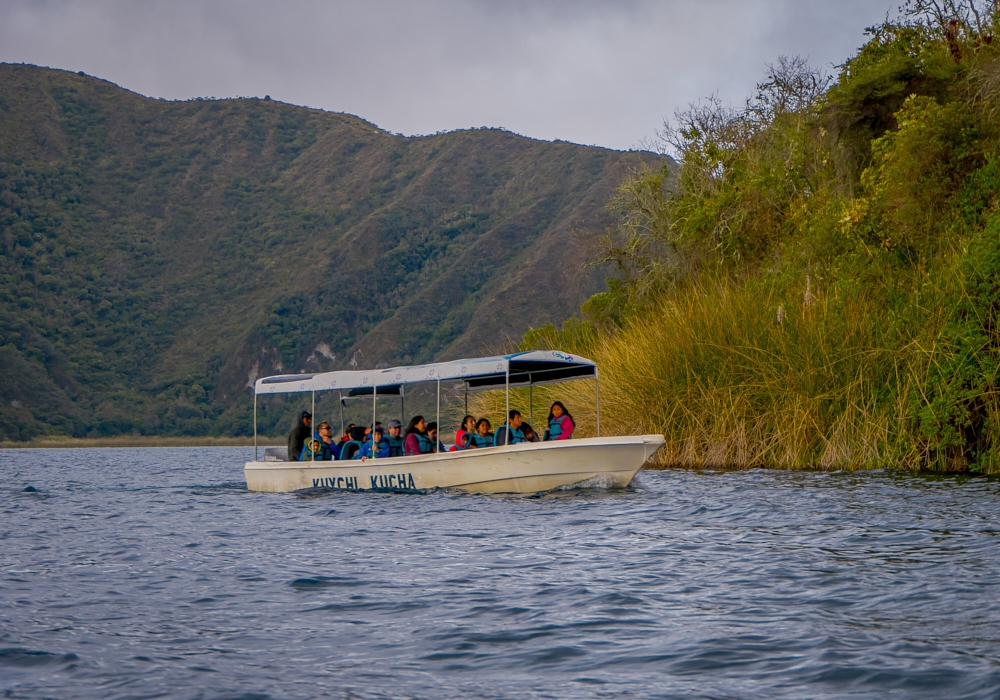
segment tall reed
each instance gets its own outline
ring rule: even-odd
[[[668,443],[657,459],[658,464],[697,467],[753,467],[844,469],[919,465],[921,444],[907,418],[914,392],[919,392],[937,339],[946,320],[941,304],[912,304],[892,310],[877,287],[866,293],[822,292],[813,279],[791,281],[759,274],[739,281],[723,278],[691,282],[612,333],[603,334],[588,348],[566,348],[590,356],[599,363],[602,433],[612,435],[663,433]],[[550,401],[563,400],[577,419],[579,437],[595,434],[594,382],[586,381],[537,388],[534,392],[536,427],[542,432]],[[490,392],[471,403],[476,413],[500,419],[504,408],[503,392]],[[527,416],[528,391],[512,391],[511,405]]]

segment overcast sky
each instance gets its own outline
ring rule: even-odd
[[[410,135],[478,126],[500,126],[528,136],[627,149],[647,140],[677,108],[716,92],[726,102],[741,103],[761,78],[766,64],[783,54],[806,56],[814,65],[832,68],[863,43],[863,29],[894,15],[900,0],[659,0],[497,2],[458,0],[395,2],[267,1],[94,1],[0,0],[0,61],[29,63],[86,72],[146,95],[175,99],[269,95],[276,100],[359,115],[385,129]]]

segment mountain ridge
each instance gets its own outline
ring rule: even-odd
[[[259,99],[169,101],[140,95],[98,78],[26,65],[0,64],[0,361],[0,437],[25,440],[40,434],[245,434],[250,427],[248,383],[254,375],[382,364],[447,359],[496,347],[530,327],[564,320],[603,285],[604,270],[590,266],[591,244],[609,221],[604,204],[627,171],[657,156],[532,139],[498,129],[476,129],[413,137],[395,136],[358,117]],[[264,429],[281,428],[286,417],[279,410],[264,418]]]

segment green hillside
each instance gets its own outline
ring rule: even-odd
[[[586,240],[604,229],[605,203],[628,169],[651,156],[526,138],[500,130],[472,130],[418,138],[396,137],[356,117],[281,104],[265,99],[166,101],[146,98],[92,77],[30,66],[4,64],[0,66],[0,438],[27,439],[40,434],[101,435],[132,433],[172,435],[245,434],[250,429],[248,383],[261,375],[450,358],[491,348],[533,326],[564,320],[602,286],[602,270],[584,265],[594,255]]]

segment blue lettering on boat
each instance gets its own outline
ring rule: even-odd
[[[312,478],[312,484],[314,488],[326,488],[344,490],[357,490],[358,486],[357,477],[341,477],[332,477]]]
[[[369,475],[370,489],[405,489],[416,490],[415,482],[412,473],[403,474],[377,475]],[[317,488],[326,488],[340,490],[359,490],[358,477],[340,477],[325,477],[312,479],[312,487]]]

